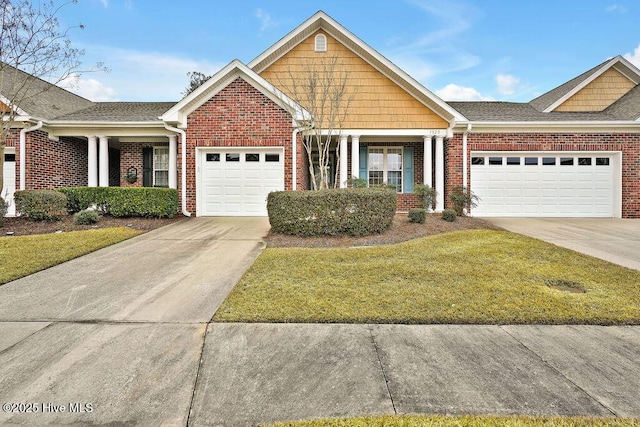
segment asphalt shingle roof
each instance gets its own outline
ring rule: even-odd
[[[449,102],[450,105],[471,121],[501,121],[505,122],[524,121],[613,121],[621,119],[606,111],[600,112],[556,112],[544,113],[536,109],[529,103],[493,102]]]
[[[63,121],[113,122],[143,122],[147,121],[156,122],[161,121],[157,118],[175,105],[175,102],[101,102],[94,103],[90,107],[64,115],[56,117],[56,120]]]
[[[603,111],[623,120],[636,120],[640,118],[640,85],[638,85],[617,101],[606,109]]]

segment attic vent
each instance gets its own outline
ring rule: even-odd
[[[325,35],[323,34],[318,34],[315,38],[315,51],[318,52],[326,52],[327,50],[327,40]]]

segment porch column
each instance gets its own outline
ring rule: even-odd
[[[108,137],[104,136],[100,136],[99,139],[99,187],[109,187],[109,158],[108,141]]]
[[[98,161],[97,140],[96,136],[88,136],[88,174],[87,187],[97,187],[98,183]]]
[[[436,199],[436,210],[441,212],[444,208],[444,193],[445,189],[444,180],[445,175],[444,170],[445,170],[444,163],[444,142],[442,136],[436,136],[436,150],[435,154],[436,168],[436,176],[435,176],[437,196]]]
[[[347,150],[348,148],[347,141],[348,135],[340,135],[340,149],[339,147],[340,154],[339,163],[340,167],[339,174],[340,180],[339,184],[340,188],[346,188],[348,180],[348,154]]]
[[[432,136],[423,136],[424,146],[424,164],[423,166],[424,184],[430,187],[433,187],[432,172],[432,167],[433,163],[432,158]]]
[[[169,135],[169,159],[168,182],[169,188],[177,189],[177,135]]]
[[[352,177],[359,178],[359,172],[360,168],[359,163],[359,157],[360,153],[359,144],[359,134],[351,137],[352,138],[351,145],[351,152],[352,156],[351,161],[351,173]]]

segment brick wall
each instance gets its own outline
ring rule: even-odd
[[[468,182],[470,186],[470,165],[471,151],[618,151],[622,152],[622,218],[640,218],[640,134],[561,134],[533,133],[513,133],[509,134],[495,133],[469,133],[468,138]],[[446,184],[447,194],[452,186],[462,185],[462,134],[456,134],[446,145]]]
[[[188,116],[187,129],[187,208],[192,214],[196,214],[196,147],[284,147],[285,169],[285,189],[290,190],[292,186],[292,164],[291,141],[293,128],[291,116],[284,110],[242,79],[238,78]],[[298,144],[297,189],[304,189],[306,181],[304,162],[299,161],[305,156],[301,143]],[[178,154],[180,159],[182,147],[179,142]],[[181,162],[179,162],[179,177],[181,173]]]
[[[49,140],[47,133],[42,131],[28,132],[26,138],[26,189],[47,189],[71,186],[87,186],[87,143],[83,139],[68,137],[61,137],[59,141]],[[22,161],[17,154],[16,159]]]

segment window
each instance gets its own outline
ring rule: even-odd
[[[207,153],[206,156],[206,161],[209,162],[219,162],[220,160],[220,154],[218,153]]]
[[[492,165],[502,165],[503,160],[502,157],[489,157],[489,164]]]
[[[599,166],[608,166],[610,163],[610,159],[608,158],[596,158],[596,165]]]
[[[325,35],[323,34],[318,34],[315,38],[315,51],[318,52],[326,52],[327,50],[327,39]]]
[[[543,165],[555,165],[556,163],[556,158],[554,157],[543,157],[542,162]]]
[[[578,158],[578,165],[583,166],[590,166],[592,163],[592,159],[590,158]]]
[[[227,162],[239,162],[240,160],[240,154],[238,153],[227,153],[225,156],[226,163]]]
[[[561,157],[560,160],[560,165],[565,166],[570,166],[574,165],[574,158],[570,157]]]
[[[385,184],[395,186],[398,193],[402,192],[402,167],[403,160],[402,156],[403,148],[369,148],[368,167],[369,186],[374,187],[381,186]]]
[[[245,156],[245,162],[259,162],[259,154],[257,153],[246,153]]]
[[[265,157],[265,162],[279,162],[280,158],[280,155],[278,154],[266,154]]]
[[[472,157],[471,161],[472,165],[484,165],[484,157]]]
[[[525,157],[525,161],[524,164],[527,165],[538,165],[538,158],[536,157]]]
[[[7,153],[4,156],[4,161],[7,162],[15,162],[15,154],[11,154]]]
[[[507,165],[520,165],[520,157],[507,157]]]
[[[168,187],[169,165],[169,147],[154,147],[153,152],[153,187]]]

